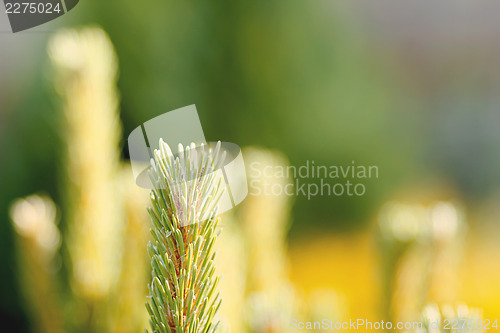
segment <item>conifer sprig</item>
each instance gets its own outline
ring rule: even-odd
[[[207,333],[216,331],[218,323],[214,323],[214,317],[220,307],[221,301],[217,286],[220,278],[215,275],[214,259],[216,254],[213,247],[218,234],[216,231],[218,204],[225,188],[220,172],[217,172],[225,158],[225,152],[221,153],[219,141],[214,150],[203,144],[197,148],[193,143],[185,148],[179,144],[179,153],[175,157],[168,145],[160,140],[160,150],[155,150],[150,177],[155,189],[151,191],[152,207],[148,209],[153,225],[151,232],[153,238],[148,247],[152,268],[152,281],[149,286],[150,300],[146,305],[150,318],[152,332],[187,333]]]

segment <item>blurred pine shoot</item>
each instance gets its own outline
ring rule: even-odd
[[[448,202],[436,202],[429,206],[425,206],[417,204],[405,204],[397,202],[390,202],[385,205],[381,211],[379,217],[380,243],[382,251],[384,278],[384,316],[395,321],[411,321],[424,305],[430,302],[441,304],[457,302],[459,288],[458,275],[466,227],[465,220],[462,211],[458,206]]]
[[[122,197],[122,210],[125,227],[121,269],[120,276],[113,294],[110,304],[112,316],[110,332],[115,333],[129,333],[142,332],[148,323],[148,314],[144,306],[144,300],[147,294],[147,284],[150,278],[149,267],[149,257],[144,246],[150,239],[148,220],[148,213],[144,208],[148,203],[148,191],[137,186],[133,177],[130,165],[122,166],[120,174],[120,193]]]
[[[481,333],[483,330],[483,312],[481,309],[471,308],[464,304],[460,304],[456,306],[444,305],[439,307],[435,304],[432,303],[425,306],[421,313],[422,327],[415,330],[415,333],[443,333],[447,332],[452,333]]]
[[[56,271],[58,259],[57,251],[61,241],[59,231],[55,223],[56,219],[56,207],[50,198],[35,195],[16,200],[11,207],[10,216],[17,234],[16,240],[18,256],[20,289],[28,306],[29,314],[33,322],[33,331],[38,332],[63,332],[62,315],[59,310],[59,292],[56,281]]]
[[[119,275],[123,228],[117,192],[117,177],[119,169],[119,143],[121,132],[118,109],[118,93],[116,88],[117,58],[110,40],[103,30],[96,28],[84,28],[80,30],[64,30],[58,33],[50,40],[48,51],[54,71],[54,81],[62,100],[65,152],[64,166],[66,171],[64,212],[68,230],[65,240],[71,260],[71,286],[76,300],[72,314],[72,330],[91,331],[95,332],[106,331],[107,301]]]
[[[197,147],[193,144],[185,148],[180,144],[178,156],[174,156],[169,146],[160,139],[160,150],[155,150],[150,177],[154,187],[151,193],[152,207],[148,209],[153,225],[151,232],[153,239],[147,248],[151,258],[152,272],[152,281],[150,285],[150,301],[146,303],[150,318],[152,332],[199,333],[214,332],[217,328],[214,317],[222,303],[217,288],[219,277],[215,277],[214,244],[217,237],[216,227],[218,222],[218,203],[224,191],[222,175],[218,170],[225,157],[225,153],[220,153],[220,141],[214,150],[204,145]]]
[[[221,322],[219,326],[218,333],[231,332],[245,332],[245,315],[247,271],[246,258],[246,246],[241,228],[234,210],[229,210],[221,216],[221,227],[224,231],[217,240],[216,245],[218,252],[216,259],[217,273],[221,275],[220,290],[223,300],[219,314]]]
[[[284,193],[277,195],[267,192],[265,188],[272,188],[276,186],[283,188],[291,183],[291,179],[283,177],[266,176],[264,168],[268,166],[281,166],[286,167],[289,163],[286,157],[280,152],[254,147],[247,147],[244,151],[246,170],[254,170],[259,167],[261,172],[247,172],[248,182],[260,190],[255,193],[250,193],[241,206],[239,214],[246,247],[247,275],[247,301],[246,314],[248,325],[252,331],[257,333],[276,332],[286,332],[291,330],[289,323],[290,318],[298,318],[298,298],[295,290],[288,277],[288,261],[286,235],[288,231],[290,219],[291,198]]]

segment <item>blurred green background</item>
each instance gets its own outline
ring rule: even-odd
[[[496,19],[500,6],[486,1],[436,3],[429,1],[400,3],[396,1],[260,1],[176,2],[155,0],[147,2],[82,0],[74,10],[60,19],[33,30],[13,35],[1,33],[0,41],[0,317],[2,322],[20,332],[26,331],[28,326],[15,279],[14,232],[8,218],[8,208],[13,199],[36,192],[48,193],[58,204],[65,199],[58,176],[61,171],[61,107],[53,87],[46,48],[47,40],[58,28],[91,24],[101,26],[109,35],[116,49],[119,61],[120,118],[123,124],[122,157],[128,159],[126,139],[131,130],[155,116],[186,105],[196,104],[207,139],[233,142],[241,146],[257,145],[282,151],[293,165],[301,166],[307,160],[326,165],[348,165],[353,161],[362,165],[378,165],[380,178],[368,181],[366,195],[362,197],[296,197],[292,213],[291,244],[321,233],[354,232],[369,226],[381,205],[387,200],[408,193],[444,200],[459,198],[473,214],[480,214],[484,205],[495,206],[499,199],[500,141],[500,94],[500,49],[497,42],[500,35],[500,22]],[[490,220],[478,220],[478,224],[496,222],[498,215]]]

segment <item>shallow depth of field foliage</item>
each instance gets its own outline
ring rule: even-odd
[[[367,194],[362,197],[249,196],[239,208],[220,217],[223,231],[215,246],[219,251],[215,260],[223,302],[215,319],[221,332],[286,332],[290,317],[308,320],[365,317],[374,319],[446,316],[479,317],[481,307],[485,318],[500,317],[498,222],[500,139],[498,118],[500,79],[496,44],[500,31],[495,3],[449,4],[422,1],[409,4],[391,0],[375,6],[368,1],[223,1],[215,4],[154,0],[144,3],[128,0],[82,0],[71,13],[28,34],[0,34],[0,260],[0,318],[9,332],[141,332],[148,326],[147,298],[151,269],[147,249],[152,224],[147,215],[148,193],[135,186],[128,161],[127,136],[135,127],[165,112],[196,103],[207,141],[228,141],[244,147],[245,162],[259,161],[262,165],[299,166],[310,160],[319,165],[377,165],[381,177],[366,181]],[[98,46],[80,50],[76,58],[59,54],[50,41],[62,28],[95,29],[88,39],[99,39]],[[294,180],[269,178],[265,182],[282,186]],[[95,67],[107,69],[87,76]],[[78,63],[81,57],[93,60]]]

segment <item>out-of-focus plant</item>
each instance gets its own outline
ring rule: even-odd
[[[56,224],[56,206],[49,197],[33,195],[23,199],[16,200],[11,207],[10,216],[17,234],[17,240],[20,289],[24,294],[33,323],[35,332],[64,332],[60,308],[58,291],[56,280],[56,266],[59,261],[57,251],[60,245],[60,234]]]
[[[288,166],[288,161],[283,155],[275,151],[253,148],[245,148],[243,153],[250,186],[249,194],[242,205],[240,211],[240,215],[242,226],[246,239],[249,270],[248,275],[248,291],[268,291],[273,292],[280,289],[288,274],[288,264],[286,238],[286,234],[288,230],[291,205],[291,199],[283,190],[279,196],[272,193],[268,189],[278,187],[282,189],[292,181],[288,177],[267,176],[263,169],[270,166]],[[260,172],[254,172],[258,167]]]
[[[288,279],[288,264],[286,240],[286,235],[289,224],[289,217],[291,206],[290,198],[282,190],[280,195],[274,195],[268,191],[269,188],[278,187],[282,189],[292,181],[288,178],[282,177],[267,176],[263,169],[267,166],[288,166],[288,161],[282,154],[272,151],[255,148],[248,148],[243,151],[250,188],[249,194],[239,211],[246,246],[247,262],[247,287],[248,299],[247,316],[249,325],[253,332],[286,332],[289,328],[289,319],[297,314],[298,302],[296,293]]]
[[[218,250],[218,254],[215,260],[217,267],[217,271],[221,277],[220,290],[223,301],[219,312],[221,324],[219,328],[219,332],[245,332],[245,325],[244,320],[245,314],[246,278],[247,270],[244,239],[240,225],[232,209],[221,216],[221,227],[223,231],[221,235],[217,240],[216,246]]]
[[[125,166],[120,173],[120,193],[122,197],[121,203],[123,208],[125,227],[122,260],[120,276],[113,296],[111,315],[112,320],[110,331],[118,333],[142,332],[148,321],[148,314],[143,304],[147,293],[147,284],[150,278],[149,269],[148,255],[144,246],[150,239],[148,224],[148,214],[144,208],[148,202],[148,192],[135,184],[130,166]]]
[[[431,301],[442,302],[453,302],[457,301],[458,284],[457,279],[457,271],[461,253],[460,249],[465,231],[465,223],[459,209],[451,203],[439,202],[427,207],[420,205],[414,205],[392,202],[385,205],[379,216],[380,240],[382,251],[384,282],[384,314],[387,319],[403,321],[413,320],[425,304]]]
[[[459,276],[458,272],[463,258],[464,246],[466,236],[467,228],[463,211],[460,206],[445,202],[439,202],[430,207],[430,211],[432,247],[432,260],[430,270],[428,290],[428,300],[440,304],[449,304],[457,301],[457,293],[460,289]]]
[[[68,227],[66,242],[72,262],[72,274],[71,285],[74,292],[82,301],[73,315],[76,326],[85,331],[95,331],[104,330],[105,325],[106,307],[105,303],[117,279],[120,266],[121,243],[123,226],[119,210],[116,179],[118,172],[120,127],[118,111],[118,94],[116,89],[117,59],[110,40],[102,30],[97,28],[85,28],[81,30],[71,30],[61,31],[50,40],[48,49],[54,70],[56,87],[62,98],[62,105],[64,118],[65,166],[67,175],[65,196]]]
[[[425,303],[424,287],[429,259],[427,246],[421,251],[414,251],[418,240],[424,233],[421,228],[425,228],[426,212],[424,207],[416,205],[408,205],[400,203],[388,203],[382,209],[379,216],[379,224],[381,239],[383,283],[383,314],[387,320],[405,317],[417,314]],[[421,240],[428,242],[428,237]]]
[[[429,304],[423,308],[421,313],[422,327],[415,329],[416,333],[440,333],[444,332],[455,333],[479,333],[483,331],[483,317],[482,310],[474,308],[470,308],[464,304],[453,306],[447,305],[439,307],[435,304]]]
[[[225,189],[221,173],[217,171],[225,158],[225,152],[220,153],[220,141],[213,150],[203,145],[197,148],[194,143],[185,148],[179,144],[179,153],[176,158],[167,144],[160,140],[160,150],[155,150],[150,177],[154,187],[150,194],[152,207],[148,209],[153,224],[152,233],[153,239],[148,246],[152,269],[152,281],[149,287],[151,300],[146,303],[150,318],[152,332],[199,333],[214,332],[219,324],[214,322],[214,317],[222,303],[217,288],[220,277],[215,276],[214,245],[218,235],[216,229],[218,221],[218,203]]]

